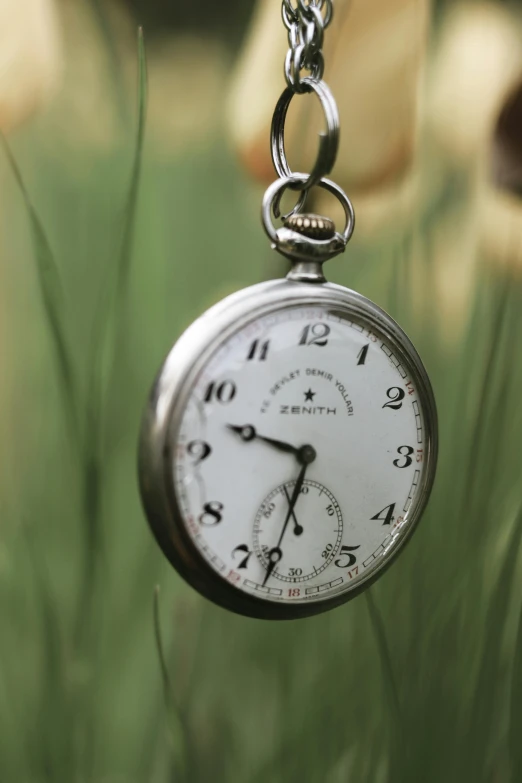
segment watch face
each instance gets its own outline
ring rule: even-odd
[[[434,409],[429,384],[411,344],[387,329],[386,315],[380,323],[339,304],[285,305],[245,321],[221,340],[193,375],[169,430],[166,478],[185,540],[199,553],[199,569],[210,571],[243,596],[250,596],[273,607],[322,604],[349,597],[388,563],[413,528],[432,484],[434,469]]]

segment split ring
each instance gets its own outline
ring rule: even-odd
[[[336,160],[339,144],[339,115],[336,102],[328,86],[322,81],[318,81],[310,77],[306,77],[300,81],[304,92],[316,94],[320,101],[326,118],[327,132],[320,134],[320,143],[318,156],[311,174],[302,184],[292,186],[298,190],[308,190],[330,173]],[[285,126],[288,109],[295,94],[294,90],[288,87],[283,92],[276,106],[272,122],[271,133],[271,149],[273,164],[280,178],[293,178],[293,173],[287,161],[285,147]],[[301,174],[296,182],[301,183]]]
[[[306,238],[306,244],[316,258],[325,260],[343,251],[351,237],[355,226],[355,215],[351,201],[345,193],[337,184],[330,180],[323,178],[315,184],[336,197],[342,205],[345,215],[345,226],[342,232],[337,232],[332,240],[317,240]],[[262,220],[265,231],[277,249],[283,251],[280,234],[273,224],[274,206],[278,204],[283,194],[286,189],[300,189],[308,182],[308,175],[297,173],[275,181],[267,190],[264,196],[262,204]],[[288,251],[283,253],[289,255]]]

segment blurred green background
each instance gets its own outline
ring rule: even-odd
[[[167,350],[190,320],[228,292],[284,272],[284,263],[273,257],[258,221],[262,191],[230,132],[225,110],[254,3],[236,0],[186,2],[13,0],[4,4],[0,46],[0,126],[8,142],[0,165],[0,401],[0,783],[364,783],[504,783],[522,780],[521,469],[522,401],[521,304],[522,205],[520,201],[518,87],[522,80],[521,4],[500,2],[432,5],[416,95],[415,147],[391,178],[379,175],[360,189],[353,173],[343,180],[360,208],[360,228],[345,257],[328,268],[330,279],[355,288],[384,306],[412,336],[432,376],[440,414],[442,448],[434,496],[413,541],[391,570],[369,591],[331,614],[293,623],[264,623],[229,614],[199,597],[168,567],[147,529],[136,489],[136,445],[140,418],[150,384]],[[395,53],[378,46],[369,58],[377,74],[393,67]],[[145,134],[144,56],[136,25],[143,23],[148,71],[148,108]],[[414,178],[413,196],[398,195],[400,183]],[[409,2],[388,2],[401,15]],[[375,16],[381,18],[382,2],[372,0]],[[410,38],[393,44],[407,51]]]

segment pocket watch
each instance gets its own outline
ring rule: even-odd
[[[139,479],[144,508],[156,540],[173,566],[196,590],[224,608],[256,618],[287,619],[306,617],[338,606],[369,586],[394,560],[415,529],[428,500],[435,474],[437,451],[437,413],[431,385],[418,353],[396,321],[362,294],[325,280],[322,264],[345,249],[354,228],[353,207],[344,192],[324,175],[332,167],[338,134],[335,104],[326,86],[315,77],[301,78],[297,92],[290,84],[277,106],[273,127],[273,156],[280,178],[265,192],[262,221],[274,247],[293,263],[286,278],[259,283],[227,297],[198,318],[175,343],[156,378],[144,416],[139,451]],[[284,117],[293,94],[314,91],[326,111],[329,134],[322,139],[319,161],[312,175],[291,173],[284,155]],[[345,211],[345,229],[338,233],[330,219],[301,211],[311,185],[317,185],[338,198]],[[300,191],[299,203],[278,230],[273,226],[284,191]]]

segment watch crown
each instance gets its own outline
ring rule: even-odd
[[[284,226],[289,229],[309,238],[321,240],[328,240],[335,236],[336,231],[334,222],[329,218],[314,214],[295,214],[288,217],[284,222]]]

